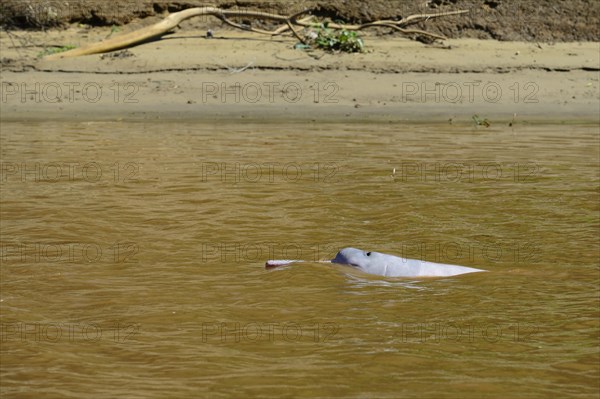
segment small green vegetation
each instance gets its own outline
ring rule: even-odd
[[[472,118],[476,126],[485,126],[486,128],[491,126],[491,123],[489,122],[487,118],[481,118],[477,115],[473,115]]]
[[[110,37],[114,34],[119,32],[120,30],[120,28],[115,25],[112,25],[110,33],[107,35],[105,39],[106,39]]]
[[[351,53],[358,52],[363,52],[364,48],[364,41],[357,32],[343,29],[339,30],[330,29],[327,22],[325,22],[312,29],[307,36],[307,42],[316,47],[331,52],[347,52]]]
[[[76,48],[76,46],[72,45],[68,45],[61,47],[57,47],[47,48],[43,51],[39,53],[38,52],[37,58],[41,58],[46,56],[49,55],[63,52]]]

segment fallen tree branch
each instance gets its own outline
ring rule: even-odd
[[[45,59],[49,60],[107,52],[130,47],[137,44],[161,37],[174,29],[183,21],[193,17],[210,15],[215,17],[227,24],[236,28],[262,34],[278,35],[291,31],[300,41],[304,42],[293,26],[310,27],[315,26],[312,15],[298,20],[301,15],[311,12],[307,10],[289,16],[285,16],[258,11],[246,10],[229,10],[212,7],[197,7],[188,9],[171,14],[161,21],[153,25],[96,43],[67,51],[46,56]],[[398,21],[388,20],[383,20],[360,24],[350,24],[328,23],[328,28],[356,31],[372,27],[385,27],[394,29],[404,34],[417,33],[439,39],[445,39],[445,37],[425,31],[412,29],[404,29],[406,26],[438,17],[468,13],[468,10],[455,11],[433,14],[421,14],[409,16]],[[272,31],[255,28],[232,21],[228,18],[241,16],[277,21],[282,25]]]

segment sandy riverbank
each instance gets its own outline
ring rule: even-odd
[[[79,45],[97,41],[111,33],[109,28],[84,29],[74,26],[69,29],[46,32],[1,32],[0,45],[2,50],[1,93],[2,108],[0,114],[3,120],[26,119],[75,119],[94,120],[117,119],[244,119],[357,120],[470,121],[473,115],[498,123],[508,123],[516,116],[516,121],[598,121],[600,105],[599,94],[599,44],[594,42],[544,44],[468,39],[452,39],[436,45],[426,45],[401,37],[366,35],[367,54],[329,54],[318,51],[293,50],[296,40],[290,37],[273,39],[256,34],[220,29],[214,39],[205,39],[205,31],[183,29],[161,40],[134,47],[125,52],[52,61],[36,58],[45,45]]]

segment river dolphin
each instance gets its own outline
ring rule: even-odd
[[[443,277],[478,272],[484,272],[485,270],[461,266],[442,264],[425,261],[403,258],[376,252],[369,252],[354,248],[344,248],[338,252],[336,257],[330,262],[352,266],[366,273],[389,277]]]

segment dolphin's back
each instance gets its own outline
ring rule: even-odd
[[[387,255],[389,258],[386,263],[387,265],[385,273],[385,276],[394,277],[442,277],[451,276],[475,272],[481,272],[485,270],[461,266],[444,264],[398,257],[391,255]]]

